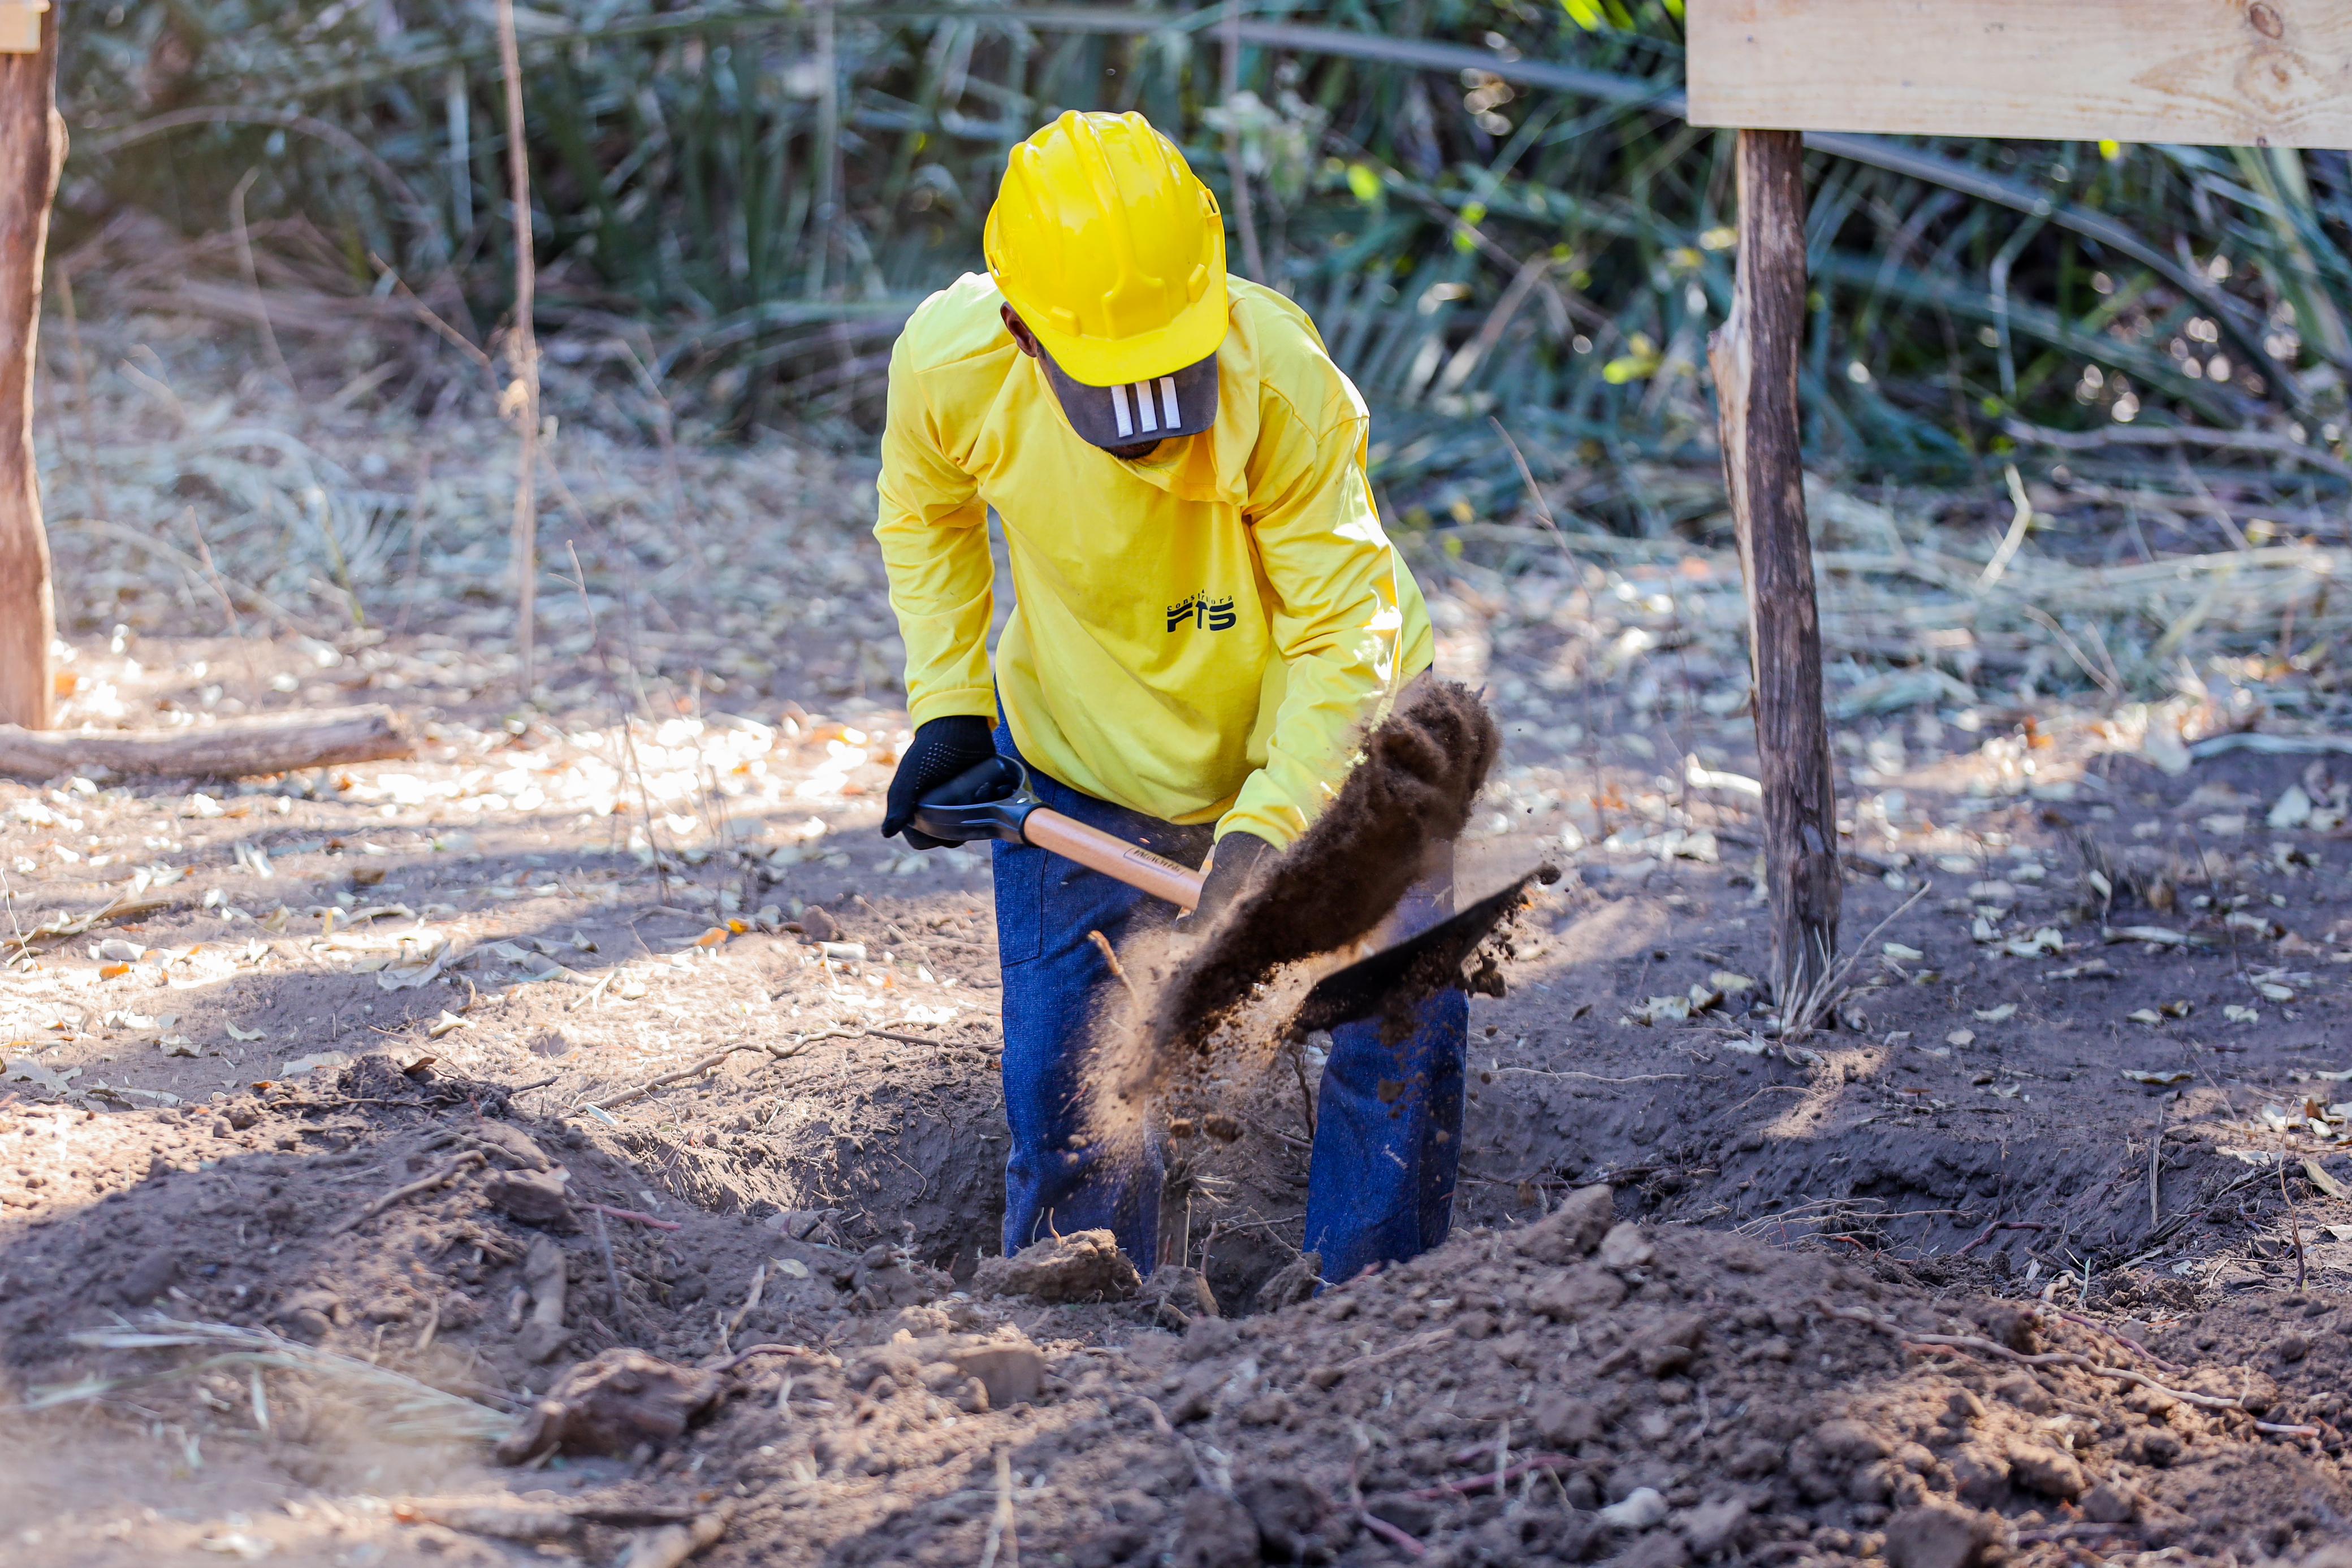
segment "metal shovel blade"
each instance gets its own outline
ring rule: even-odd
[[[1380,1015],[1401,987],[1424,993],[1462,987],[1462,967],[1499,922],[1523,904],[1531,883],[1552,880],[1558,873],[1546,865],[1417,934],[1323,977],[1307,995],[1290,1026],[1294,1035],[1331,1029],[1357,1019]]]

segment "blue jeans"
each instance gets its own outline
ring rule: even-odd
[[[1087,933],[1098,930],[1118,948],[1133,934],[1174,918],[1174,909],[1118,882],[1032,846],[993,843],[994,888],[1003,980],[1003,1082],[1011,1134],[1003,1248],[1008,1255],[1051,1234],[1107,1228],[1142,1272],[1155,1267],[1164,1163],[1157,1137],[1144,1139],[1139,1152],[1119,1154],[1085,1142],[1083,1066],[1109,970]],[[1412,1034],[1399,1045],[1383,1045],[1377,1019],[1336,1030],[1318,1092],[1304,1247],[1320,1253],[1322,1277],[1336,1283],[1379,1263],[1404,1260],[1443,1241],[1450,1226],[1463,1108],[1467,999],[1454,989],[1423,1002]],[[1176,826],[1090,797],[1032,769],[1033,783],[1046,806],[1186,864],[1198,864],[1210,849],[1212,826]],[[1451,880],[1416,886],[1402,905],[1407,932],[1439,919],[1451,908]],[[1018,756],[1008,730],[1000,726],[995,740],[1002,754]]]

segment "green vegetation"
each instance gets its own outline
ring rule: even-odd
[[[1229,97],[1224,7],[737,5],[656,9],[662,0],[561,0],[521,16],[544,328],[627,325],[682,410],[722,430],[780,418],[870,423],[891,336],[913,300],[978,260],[978,232],[1007,145],[1063,108],[1139,109],[1178,137],[1234,216],[1231,162],[1251,170],[1255,241],[1268,274],[1314,311],[1336,353],[1385,414],[1379,478],[1402,506],[1470,517],[1515,507],[1522,481],[1487,416],[1501,420],[1540,475],[1700,456],[1713,438],[1700,366],[1732,279],[1729,136],[1681,122],[1679,0],[1363,0],[1242,5]],[[2000,455],[2036,428],[2088,431],[2191,423],[2340,451],[2352,292],[2352,164],[2339,152],[1827,138],[1811,161],[1814,315],[1806,379],[1809,446],[1825,466],[1877,476],[1998,484]],[[128,204],[194,232],[222,229],[249,169],[251,215],[308,221],[356,291],[389,287],[376,259],[458,318],[494,322],[510,300],[499,75],[488,6],[459,0],[169,0],[74,13],[63,92],[75,139],[66,196],[68,238]],[[1628,491],[1597,513],[1627,532],[1655,532],[1677,520]],[[2077,472],[2096,472],[2098,448],[2070,455]]]

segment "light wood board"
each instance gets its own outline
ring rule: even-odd
[[[2352,147],[2352,0],[1688,0],[1688,119],[1693,125],[2118,141]]]

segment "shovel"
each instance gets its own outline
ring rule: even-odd
[[[1197,906],[1203,879],[1198,872],[1043,805],[1020,762],[1000,755],[939,787],[919,803],[909,823],[915,831],[946,841],[997,840],[1045,849],[1185,910]],[[1530,883],[1557,876],[1548,865],[1402,941],[1383,946],[1321,977],[1302,1002],[1295,1030],[1326,1029],[1381,1012],[1390,993],[1408,980],[1440,988],[1462,986],[1461,966],[1500,920],[1519,905]]]

